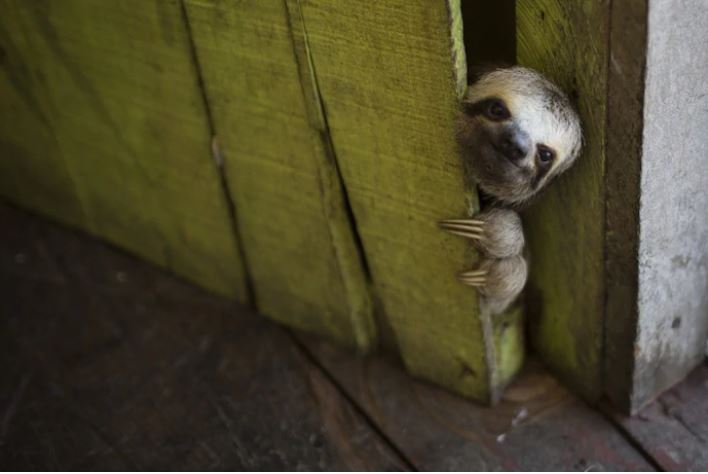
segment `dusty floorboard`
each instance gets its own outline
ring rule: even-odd
[[[616,415],[616,418],[633,438],[641,445],[664,471],[708,471],[708,365],[705,363],[690,374],[686,380],[664,394],[656,401],[632,418]]]
[[[5,364],[0,376],[0,466],[4,469],[227,469],[490,470],[503,469],[593,471],[603,470],[708,469],[708,367],[704,367],[633,419],[601,414],[580,402],[537,366],[531,365],[508,391],[498,408],[485,408],[408,377],[395,362],[379,357],[360,359],[306,336],[295,338],[277,326],[228,301],[213,296],[166,273],[88,237],[0,204],[0,359]]]
[[[340,384],[382,429],[412,463],[422,470],[529,471],[622,471],[653,470],[652,465],[646,461],[602,415],[593,411],[572,395],[543,370],[532,363],[507,390],[500,404],[492,409],[477,405],[425,383],[417,381],[406,375],[391,362],[379,357],[359,361],[325,343],[304,339],[304,343],[326,366]]]
[[[406,467],[316,367],[309,363],[287,333],[263,319],[88,238],[55,227],[0,206],[0,292],[0,360],[4,361],[0,381],[0,466],[4,469],[61,470],[155,470],[215,469],[276,470],[402,469]]]

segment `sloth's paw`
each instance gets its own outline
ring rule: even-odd
[[[528,264],[522,255],[517,255],[512,257],[499,259],[483,259],[476,269],[462,272],[457,277],[462,283],[476,288],[481,296],[483,307],[493,314],[501,313],[514,301],[524,288],[528,274]]]
[[[524,244],[524,235],[521,220],[517,212],[503,208],[492,208],[467,219],[452,219],[444,220],[439,223],[442,228],[453,234],[470,239],[475,247],[481,252],[491,258],[502,259],[522,254]]]

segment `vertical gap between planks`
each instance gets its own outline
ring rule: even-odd
[[[455,65],[453,72],[460,98],[465,94],[468,82],[475,80],[479,73],[492,68],[510,66],[516,62],[515,9],[515,0],[501,0],[495,3],[471,2],[456,0],[448,0],[447,4],[450,20],[451,47]],[[485,351],[485,358],[488,368],[489,397],[492,404],[498,403],[505,387],[510,381],[507,375],[502,373],[501,348],[495,338],[495,315],[487,314],[480,311],[479,317],[484,337]],[[506,316],[518,310],[523,311],[514,305],[503,315],[496,315],[497,320],[502,316]],[[477,200],[477,192],[475,188],[470,194],[474,193],[475,197],[467,196],[468,201]],[[522,326],[525,319],[522,313]]]
[[[608,352],[608,323],[607,319],[608,311],[608,290],[607,285],[603,285],[603,295],[600,352],[600,366],[599,379],[601,395],[606,394],[607,376],[607,368],[606,364]],[[603,260],[604,280],[607,281],[608,273],[608,231],[609,227],[608,222],[608,189],[607,182],[608,163],[607,154],[610,148],[608,144],[609,140],[606,132],[603,148],[603,152],[605,156],[602,173],[605,180],[602,193],[604,204],[604,217],[602,225],[603,243],[602,254]],[[613,7],[616,3],[612,0],[609,0],[608,10],[607,31],[605,42],[605,46],[608,52],[606,59],[605,71],[608,76],[605,89],[605,98],[604,123],[606,128],[611,114],[610,107],[610,89],[611,85],[610,76],[611,59],[612,53]]]
[[[469,19],[470,15],[465,16],[460,0],[448,0],[446,3],[448,15],[449,27],[450,51],[453,61],[453,68],[451,72],[456,89],[458,101],[463,98],[467,89],[468,58],[466,49],[468,45],[465,40],[464,18]],[[484,347],[484,358],[486,365],[486,382],[488,387],[487,394],[488,402],[494,405],[499,399],[499,378],[497,372],[498,368],[493,325],[491,319],[492,315],[478,306],[478,316],[482,332],[482,343]],[[479,212],[479,201],[477,187],[473,187],[467,194],[468,208]],[[469,13],[469,8],[464,8],[465,12]],[[473,213],[468,211],[471,218]]]
[[[307,58],[313,90],[315,94],[316,104],[322,123],[322,133],[321,137],[327,154],[327,158],[331,160],[342,190],[344,203],[347,217],[352,229],[355,242],[360,255],[364,271],[368,279],[370,279],[371,274],[368,262],[366,259],[363,245],[356,220],[352,208],[347,187],[341,172],[331,135],[326,112],[320,89],[318,83],[310,50],[305,24],[300,5],[300,0],[297,0],[299,19],[302,26],[303,35],[307,52]]]
[[[321,195],[326,209],[334,198],[329,191],[328,182],[335,180],[334,186],[341,190],[342,203],[348,229],[351,233],[358,263],[364,274],[367,296],[373,304],[373,322],[365,312],[358,314],[354,305],[349,305],[349,312],[356,342],[359,349],[366,352],[377,344],[377,333],[382,324],[383,313],[375,293],[375,287],[372,283],[372,276],[363,243],[352,207],[348,189],[342,175],[330,129],[323,99],[317,78],[314,63],[310,49],[304,17],[299,0],[283,0],[292,42],[294,58],[298,66],[300,83],[311,125],[316,129],[327,162],[318,164],[320,183],[322,191]],[[328,230],[335,255],[335,260],[346,293],[350,295],[348,277],[342,267],[342,244],[335,234],[337,233],[336,224],[328,214],[327,218]],[[296,28],[301,31],[303,51],[298,51],[298,43],[295,33]],[[327,176],[326,166],[332,166],[334,176]]]
[[[636,340],[639,322],[638,303],[638,278],[640,221],[639,216],[641,161],[644,121],[643,117],[648,25],[648,0],[626,4],[614,1],[610,3],[607,71],[608,76],[606,118],[607,135],[605,146],[605,253],[604,258],[606,286],[604,308],[601,380],[604,394],[622,411],[629,414],[635,409],[632,397],[635,366],[634,345],[626,342]],[[622,165],[614,165],[610,155],[623,156]],[[630,126],[632,122],[640,124],[638,128]],[[627,23],[631,19],[632,28]]]
[[[465,26],[464,31],[464,46],[467,58],[467,78],[476,78],[480,73],[490,68],[508,66],[516,64],[516,37],[514,33],[516,31],[515,0],[498,0],[494,2],[473,2],[462,0],[461,5],[462,20]]]
[[[205,85],[201,66],[195,44],[193,32],[184,0],[179,0],[182,18],[186,29],[189,52],[195,72],[198,87],[207,119],[208,130],[211,140],[211,155],[215,165],[222,193],[227,209],[229,221],[237,253],[244,268],[244,275],[247,303],[257,308],[256,294],[246,254],[243,247],[243,241],[240,233],[235,205],[228,181],[226,177],[226,163],[218,142],[213,116]]]

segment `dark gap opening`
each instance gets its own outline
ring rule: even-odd
[[[472,82],[482,72],[496,67],[509,66],[516,63],[516,47],[515,0],[498,0],[493,2],[486,0],[461,0],[461,7],[464,29],[464,43],[467,61],[468,82]]]
[[[467,63],[467,83],[472,83],[482,74],[496,68],[516,65],[516,0],[498,0],[493,2],[484,0],[461,0],[461,9],[464,34],[463,38]],[[526,341],[530,341],[530,331],[529,326],[535,319],[529,318],[529,314],[540,314],[543,303],[540,291],[528,283],[518,302],[512,305],[522,304],[524,306],[525,320],[524,328]],[[532,352],[527,344],[526,352]],[[484,196],[480,197],[484,202]]]

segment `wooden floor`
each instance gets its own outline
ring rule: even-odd
[[[570,394],[533,362],[495,409],[485,408],[408,377],[395,362],[381,357],[361,359],[310,338],[288,332],[236,304],[220,299],[82,234],[61,228],[6,205],[0,205],[0,356],[0,469],[278,470],[569,470],[574,471],[708,469],[708,366],[701,367],[685,382],[632,419],[592,409]]]

